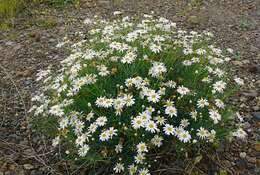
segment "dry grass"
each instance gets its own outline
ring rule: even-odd
[[[15,16],[16,13],[23,7],[24,3],[24,1],[22,0],[0,0],[0,15],[1,19],[4,18],[6,18]]]
[[[14,17],[15,17],[18,12],[24,7],[24,0],[0,0],[0,29],[7,29],[11,27],[11,23],[10,20]]]

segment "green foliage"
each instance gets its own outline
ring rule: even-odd
[[[234,119],[232,106],[227,103],[228,99],[237,89],[239,84],[243,84],[241,79],[233,80],[230,76],[228,70],[228,63],[233,53],[233,49],[221,50],[214,45],[212,33],[205,31],[201,33],[192,31],[188,32],[176,28],[176,24],[164,18],[155,18],[146,15],[144,20],[140,21],[135,19],[126,18],[107,21],[96,19],[92,22],[93,26],[87,34],[78,33],[80,40],[75,42],[66,39],[58,45],[71,50],[71,55],[62,62],[62,67],[56,74],[49,70],[38,73],[38,80],[43,80],[43,86],[33,99],[36,105],[32,108],[36,116],[46,116],[47,119],[52,118],[54,123],[58,123],[56,136],[53,141],[53,147],[62,143],[65,150],[69,150],[70,154],[63,156],[67,159],[74,160],[78,163],[86,162],[88,167],[102,167],[96,171],[106,171],[108,165],[113,165],[116,172],[122,171],[132,165],[138,170],[139,174],[146,174],[148,166],[154,164],[152,154],[166,155],[171,151],[180,159],[185,153],[198,151],[210,143],[212,147],[217,147],[219,142],[229,136],[235,127],[232,123]],[[193,167],[201,161],[202,156],[198,155],[194,160]],[[236,133],[237,137],[245,137],[246,133],[242,130]],[[91,23],[91,19],[84,22]],[[41,125],[47,127],[48,123]]]
[[[11,25],[11,24],[5,21],[4,22],[0,22],[0,30],[4,30],[3,31],[10,29]]]
[[[191,0],[188,5],[192,7],[193,8],[200,8],[203,4],[204,3],[203,0]]]
[[[198,0],[184,1],[180,0],[180,1],[175,2],[178,3],[180,7],[177,11],[178,16],[179,15],[183,15],[185,16],[189,14],[190,14],[190,12],[198,10],[202,7],[203,3],[204,3],[203,0]]]
[[[252,21],[250,21],[250,20],[245,18],[241,18],[239,22],[239,25],[240,29],[245,31],[250,29],[253,25]]]
[[[225,170],[220,170],[219,175],[228,175],[228,172]]]
[[[19,10],[23,7],[24,3],[24,1],[22,0],[0,0],[0,19],[14,17]]]
[[[38,3],[46,4],[54,6],[62,6],[70,4],[76,4],[80,2],[80,0],[33,0],[33,2]]]
[[[58,124],[56,119],[52,117],[40,117],[36,118],[30,118],[31,122],[30,122],[33,129],[34,129],[38,132],[43,133],[45,135],[52,137],[56,135],[58,131],[57,128]]]
[[[22,0],[0,0],[0,30],[5,30],[9,29],[12,25],[10,19],[16,16],[16,15],[24,6],[24,1]]]
[[[18,13],[22,11],[23,9],[28,8],[28,9],[35,6],[36,5],[42,4],[46,5],[50,7],[63,7],[66,5],[72,4],[76,6],[76,7],[80,5],[80,0],[0,0],[0,30],[7,30],[11,28],[13,24],[11,20],[16,17]],[[37,26],[45,28],[50,28],[56,25],[56,22],[51,19],[48,18],[47,21],[41,20],[35,22],[36,26]]]
[[[41,28],[48,29],[55,27],[57,25],[57,21],[56,18],[52,17],[44,17],[46,18],[41,18],[29,20],[27,23],[28,26],[32,27],[32,26]]]

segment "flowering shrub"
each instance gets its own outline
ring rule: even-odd
[[[157,19],[145,14],[143,21],[138,21],[128,17],[107,21],[95,19],[94,23],[89,20],[84,21],[92,26],[90,31],[86,34],[81,34],[82,38],[88,38],[73,43],[67,40],[59,44],[58,47],[65,46],[71,48],[71,55],[61,62],[62,68],[54,73],[50,70],[40,71],[37,80],[43,82],[43,86],[33,98],[35,104],[32,108],[34,115],[54,118],[58,123],[56,136],[53,141],[53,146],[63,143],[67,145],[71,158],[79,160],[87,160],[94,162],[108,162],[112,164],[115,173],[120,173],[148,175],[152,160],[148,158],[150,153],[157,153],[169,148],[181,151],[188,147],[196,147],[208,143],[216,142],[230,135],[243,138],[247,135],[240,127],[237,131],[232,123],[232,111],[226,102],[228,98],[244,81],[239,78],[231,79],[225,70],[232,54],[231,48],[223,51],[218,48],[211,42],[213,35],[209,32],[198,33],[193,31],[189,32],[177,28],[176,24],[164,18]]]

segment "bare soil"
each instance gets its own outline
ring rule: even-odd
[[[228,0],[210,1],[196,0],[192,1],[172,0],[84,0],[78,9],[73,6],[68,6],[61,8],[57,8],[41,5],[36,7],[30,6],[13,21],[14,27],[8,31],[0,31],[0,175],[22,175],[29,174],[33,175],[50,174],[87,174],[84,170],[74,171],[65,161],[57,161],[57,156],[48,147],[49,140],[43,136],[33,132],[28,125],[27,119],[30,106],[30,98],[38,86],[35,81],[35,76],[38,70],[57,65],[68,54],[54,47],[61,38],[68,34],[73,38],[73,33],[86,29],[82,23],[85,18],[97,15],[107,19],[113,18],[113,11],[120,10],[126,15],[141,15],[145,13],[163,16],[173,20],[181,27],[188,30],[211,30],[216,36],[219,47],[229,47],[235,50],[237,57],[233,62],[233,71],[239,76],[245,79],[246,85],[231,101],[240,108],[240,113],[244,116],[249,139],[245,142],[222,143],[221,147],[209,154],[206,159],[202,161],[200,165],[192,167],[192,160],[186,160],[186,164],[174,162],[163,165],[161,171],[154,172],[154,174],[191,174],[192,170],[205,174],[213,174],[222,170],[222,173],[247,175],[248,174],[260,174],[260,134],[260,26],[260,0]]]

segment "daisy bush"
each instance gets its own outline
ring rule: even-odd
[[[185,31],[177,28],[176,24],[164,18],[157,18],[146,14],[140,19],[125,17],[119,17],[111,21],[107,21],[96,18],[92,20],[84,20],[91,29],[86,33],[79,33],[79,39],[73,42],[67,39],[57,45],[70,50],[71,54],[61,62],[61,69],[57,70],[48,69],[40,72],[37,79],[43,84],[33,99],[34,105],[31,110],[36,117],[41,116],[50,119],[55,123],[55,137],[53,141],[53,147],[61,144],[65,145],[69,159],[85,161],[95,164],[100,163],[104,166],[109,166],[116,173],[148,175],[150,167],[156,159],[156,155],[164,151],[173,150],[177,152],[184,152],[188,149],[202,147],[203,145],[216,143],[230,136],[245,138],[246,134],[234,121],[232,106],[227,103],[230,96],[244,83],[240,77],[232,77],[226,72],[233,54],[233,49],[220,49],[213,43],[214,35],[206,30],[200,33],[193,31]]]

